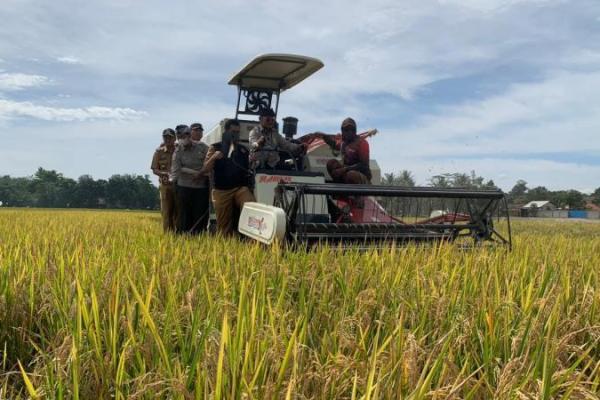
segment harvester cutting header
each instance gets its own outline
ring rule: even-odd
[[[510,224],[506,200],[501,190],[444,189],[429,187],[397,187],[380,185],[381,173],[377,162],[369,158],[368,138],[378,133],[375,128],[358,134],[356,122],[350,118],[343,121],[340,134],[328,135],[316,131],[297,138],[298,119],[294,117],[283,118],[282,136],[278,134],[277,114],[281,92],[291,88],[321,69],[324,64],[318,59],[298,55],[280,54],[265,54],[254,59],[230,79],[229,84],[237,86],[238,94],[235,116],[240,122],[239,142],[249,149],[255,201],[245,203],[240,214],[238,229],[241,233],[263,243],[288,242],[296,244],[329,243],[371,246],[391,242],[416,241],[420,242],[449,241],[470,244],[497,243],[511,245]],[[202,139],[209,145],[229,140],[224,136],[225,118]],[[261,115],[261,122],[251,119]]]

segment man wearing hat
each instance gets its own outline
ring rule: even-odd
[[[281,135],[277,131],[275,127],[275,114],[273,110],[269,108],[263,108],[260,112],[259,121],[260,125],[256,127],[249,133],[250,155],[250,164],[253,169],[261,168],[280,169],[286,169],[280,160],[279,151],[284,151],[296,155],[305,150],[304,144],[296,144],[287,140]]]
[[[179,124],[181,125],[177,125],[175,129],[176,134],[177,144],[178,145],[181,140],[186,132],[190,131],[190,129],[187,125],[183,124]]]
[[[332,149],[340,151],[342,156],[342,164],[336,159],[329,160],[327,164],[327,171],[335,183],[362,184],[370,183],[372,177],[369,165],[369,145],[367,141],[357,134],[357,126],[355,121],[351,118],[346,118],[341,125],[341,135],[328,135],[321,133],[314,134],[320,136]]]
[[[182,207],[180,203],[179,197],[177,193],[178,186],[177,185],[176,177],[171,173],[170,177],[173,184],[174,189],[175,203],[175,223],[176,231],[180,224],[179,222],[180,212]],[[180,124],[175,127],[176,139],[175,149],[177,149],[182,141],[185,134],[191,132],[190,127],[184,124]]]
[[[163,225],[164,232],[174,231],[176,226],[175,197],[173,182],[169,179],[171,168],[172,158],[175,148],[175,130],[168,128],[163,130],[162,134],[163,142],[155,151],[152,159],[151,168],[152,172],[159,177],[159,182],[160,202]]]
[[[176,182],[176,192],[178,211],[177,233],[183,233],[198,234],[206,230],[208,221],[209,203],[208,178],[201,172],[209,146],[201,142],[195,142],[191,140],[191,129],[187,128],[183,131],[178,145],[173,154],[171,169],[172,180]]]
[[[195,122],[197,123],[193,123],[190,125],[191,133],[191,137],[192,141],[199,142],[200,142],[203,136],[203,127],[201,123]]]

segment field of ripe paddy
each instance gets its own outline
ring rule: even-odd
[[[0,399],[38,398],[93,399],[487,399],[600,399],[600,224],[520,220],[513,223],[514,251],[499,249],[460,250],[450,245],[426,248],[412,246],[369,252],[320,250],[312,252],[292,252],[241,241],[202,237],[190,239],[162,234],[158,213],[97,211],[0,210]]]

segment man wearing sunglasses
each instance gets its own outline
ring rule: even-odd
[[[372,177],[369,165],[369,147],[368,142],[357,134],[357,126],[355,121],[351,118],[346,118],[341,125],[341,135],[328,135],[321,133],[316,133],[328,145],[333,149],[341,152],[342,158],[341,164],[337,159],[330,159],[327,164],[327,171],[335,183],[359,184],[365,184],[370,183]]]
[[[249,135],[250,151],[250,164],[253,169],[290,169],[281,160],[279,152],[283,151],[293,156],[300,154],[306,149],[305,144],[296,144],[287,140],[281,135],[277,131],[275,127],[275,114],[273,110],[269,108],[265,108],[261,110],[259,119],[260,125],[254,128]]]

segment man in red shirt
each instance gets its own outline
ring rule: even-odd
[[[351,118],[346,118],[341,125],[341,135],[329,135],[318,133],[325,143],[329,145],[332,149],[340,151],[342,156],[342,164],[336,159],[329,160],[327,164],[327,171],[335,183],[361,184],[366,184],[371,182],[371,173],[369,165],[369,146],[368,142],[357,134],[357,129],[356,122]]]

